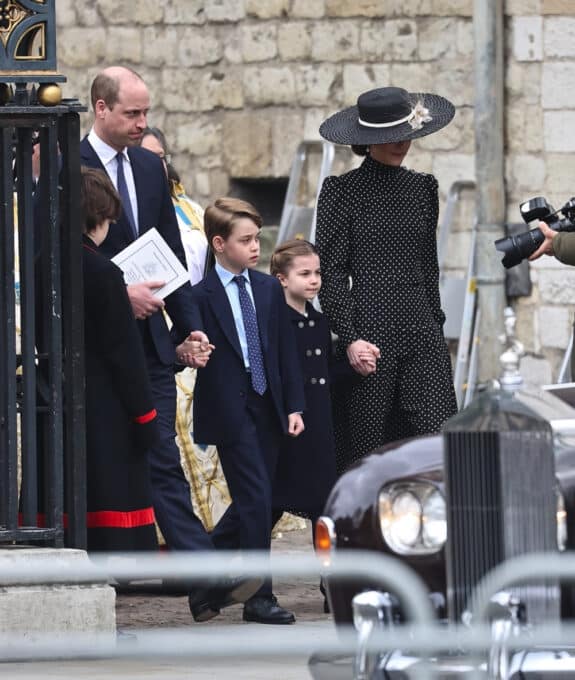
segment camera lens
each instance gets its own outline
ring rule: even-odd
[[[513,236],[500,239],[495,242],[495,246],[497,250],[504,253],[502,263],[505,268],[510,268],[515,266],[528,257],[543,243],[544,238],[543,234],[539,228],[535,229]]]

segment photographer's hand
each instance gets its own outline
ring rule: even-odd
[[[544,222],[539,222],[538,226],[545,238],[545,239],[541,245],[527,260],[531,261],[535,260],[545,254],[550,256],[554,255],[553,240],[558,232],[552,229]]]

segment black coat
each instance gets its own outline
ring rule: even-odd
[[[155,227],[182,264],[186,267],[185,253],[181,241],[179,228],[164,169],[161,161],[155,154],[139,147],[130,147],[127,152],[131,162],[137,196],[138,206],[139,231],[140,235]],[[182,341],[190,332],[198,327],[198,320],[195,314],[190,284],[187,282],[165,298],[166,310],[173,324],[173,332],[171,337],[163,312],[159,311],[142,321],[137,322],[142,336],[150,341],[145,344],[146,351],[154,350],[160,362],[169,367],[175,362],[175,345]],[[102,253],[111,258],[129,245],[135,238],[123,212],[116,223],[111,224],[108,234],[100,249]],[[100,159],[86,137],[80,145],[82,165],[105,171]]]
[[[141,339],[131,308],[121,270],[104,256],[98,253],[95,244],[84,236],[83,253],[85,321],[86,400],[88,541],[88,550],[116,550],[153,549],[157,546],[146,450],[156,439],[157,429],[151,391]]]
[[[216,347],[205,368],[199,369],[195,388],[193,420],[195,441],[211,444],[225,444],[235,440],[242,427],[246,416],[248,379],[231,307],[226,292],[216,271],[212,269],[202,281],[192,288],[201,319],[199,329],[204,331]],[[304,399],[298,362],[293,346],[285,299],[278,279],[251,269],[249,274],[252,287],[261,340],[263,357],[270,396],[282,430],[287,431],[288,415],[304,409]]]
[[[303,414],[305,430],[298,438],[284,436],[274,486],[273,504],[275,508],[288,510],[315,518],[322,510],[336,478],[334,441],[330,394],[330,376],[332,365],[331,336],[326,319],[308,303],[306,317],[290,307],[290,317],[296,341],[297,351],[303,373],[306,408]]]

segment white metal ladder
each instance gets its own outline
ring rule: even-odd
[[[277,245],[292,238],[303,238],[314,243],[316,228],[316,210],[317,198],[324,180],[331,172],[335,151],[334,145],[329,142],[317,140],[304,140],[298,145],[294,159],[292,163],[277,239]],[[303,205],[297,203],[302,173],[309,155],[312,151],[321,151],[322,158],[313,206]]]
[[[559,374],[557,379],[557,383],[566,383],[572,381],[572,376],[571,355],[573,344],[573,333],[571,333],[567,347],[559,370]]]
[[[448,243],[456,207],[463,190],[475,189],[475,183],[471,181],[456,181],[452,185],[448,193],[444,215],[438,231],[438,259],[440,270],[440,292],[442,307],[446,315],[444,334],[447,340],[457,340],[457,351],[454,370],[454,386],[458,405],[461,409],[468,404],[474,395],[476,385],[478,340],[477,335],[479,312],[477,308],[477,290],[475,268],[475,258],[477,231],[476,221],[473,225],[467,268],[465,277],[455,276],[446,271],[445,264]]]

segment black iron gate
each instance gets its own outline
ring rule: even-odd
[[[16,10],[1,21],[0,62],[0,515],[0,544],[13,542],[63,546],[65,529],[67,546],[85,548],[86,532],[82,268],[81,263],[81,227],[79,209],[79,112],[85,109],[75,100],[60,100],[58,82],[65,79],[55,73],[55,29],[53,0],[40,3],[24,0],[11,3]],[[40,152],[40,172],[37,184],[34,176],[32,160],[36,145]],[[39,56],[36,60],[22,52],[22,44],[27,51],[37,50]]]

